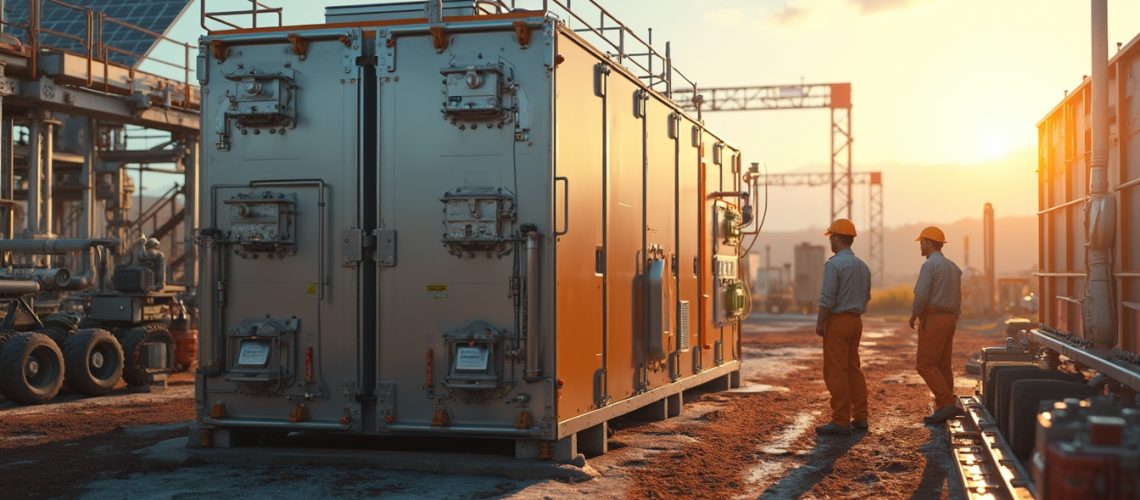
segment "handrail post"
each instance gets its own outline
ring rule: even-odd
[[[40,0],[30,0],[29,5],[29,22],[28,35],[31,48],[31,57],[29,63],[29,73],[32,80],[38,79],[39,34],[40,20]]]
[[[92,8],[87,8],[85,13],[86,15],[86,44],[85,48],[87,71],[87,86],[91,86],[93,83],[93,39],[94,17]]]

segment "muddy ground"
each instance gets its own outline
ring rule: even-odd
[[[920,418],[931,410],[930,395],[913,368],[915,338],[902,317],[866,317],[861,353],[870,391],[870,433],[817,439],[812,428],[828,421],[827,393],[822,381],[820,344],[809,316],[758,316],[745,324],[743,388],[725,393],[687,393],[684,414],[664,422],[644,423],[623,419],[612,422],[611,453],[590,459],[585,470],[596,477],[586,481],[395,471],[368,462],[285,464],[251,460],[248,464],[210,463],[184,451],[187,422],[193,417],[192,382],[186,374],[174,377],[167,391],[136,395],[121,389],[113,395],[94,399],[65,394],[49,405],[21,407],[0,400],[0,496],[6,498],[82,497],[91,498],[183,498],[205,494],[246,497],[547,498],[575,496],[626,498],[962,497],[948,453],[944,428],[923,425]],[[955,373],[963,374],[967,357],[982,346],[1002,343],[1003,335],[995,322],[963,322],[956,337]],[[509,444],[475,440],[459,444],[472,461],[500,459],[514,450]],[[957,381],[959,393],[970,392],[975,381],[962,376]],[[383,448],[399,450],[408,444],[380,444]]]

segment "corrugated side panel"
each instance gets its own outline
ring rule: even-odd
[[[1083,202],[1087,192],[1091,139],[1089,107],[1091,103],[1090,87],[1087,82],[1066,97],[1038,126],[1039,146],[1039,265],[1040,321],[1045,325],[1082,336],[1081,300],[1085,289],[1086,256]],[[1140,246],[1136,243],[1140,222],[1140,156],[1134,153],[1140,146],[1140,105],[1136,98],[1140,91],[1140,45],[1133,43],[1110,62],[1109,76],[1110,134],[1109,180],[1112,193],[1117,198],[1117,218],[1113,261],[1121,348],[1133,352],[1140,350]]]

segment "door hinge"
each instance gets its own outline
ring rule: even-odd
[[[377,229],[373,231],[372,242],[376,249],[374,255],[375,260],[380,267],[394,267],[396,264],[396,242],[397,232],[393,229]]]
[[[342,267],[356,267],[363,259],[365,249],[376,248],[376,236],[359,229],[344,229],[341,234],[342,252]]]

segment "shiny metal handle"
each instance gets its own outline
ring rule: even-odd
[[[568,215],[569,207],[568,199],[569,195],[569,181],[567,177],[555,177],[555,183],[561,181],[564,183],[563,188],[563,227],[561,231],[555,231],[555,236],[561,236],[567,234],[569,229],[569,219]]]

